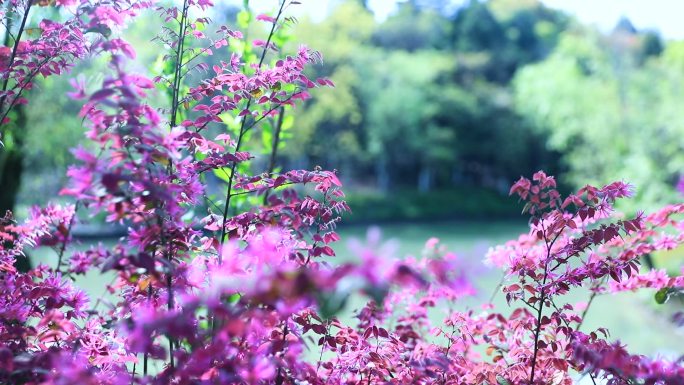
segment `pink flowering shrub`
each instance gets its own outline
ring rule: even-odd
[[[11,111],[38,73],[44,76],[64,72],[74,61],[91,54],[110,57],[110,71],[97,91],[88,93],[79,81],[71,97],[85,101],[81,114],[88,129],[88,145],[74,150],[78,162],[68,170],[71,181],[62,191],[74,204],[33,209],[28,220],[20,224],[8,212],[0,221],[0,384],[493,384],[570,384],[587,375],[594,382],[617,384],[684,384],[684,363],[636,355],[608,337],[608,330],[580,331],[594,296],[650,288],[666,299],[684,290],[684,278],[661,271],[645,271],[638,262],[646,254],[679,246],[684,242],[684,204],[668,206],[657,212],[624,219],[613,212],[614,201],[632,196],[632,187],[620,181],[600,188],[589,186],[562,198],[553,178],[539,171],[531,180],[522,177],[510,190],[525,203],[524,213],[530,216],[530,232],[487,253],[486,262],[506,272],[498,291],[509,303],[501,310],[486,302],[480,310],[454,310],[453,305],[475,293],[462,261],[431,238],[421,258],[396,259],[391,249],[372,232],[367,243],[352,245],[361,263],[333,263],[336,222],[348,208],[335,172],[298,170],[276,172],[273,163],[254,173],[256,152],[248,147],[248,135],[276,122],[316,87],[334,86],[329,79],[308,79],[306,68],[321,57],[304,46],[293,56],[282,55],[273,38],[289,20],[284,12],[297,1],[284,0],[273,15],[258,15],[255,20],[270,27],[266,38],[245,42],[241,33],[222,26],[208,33],[209,20],[201,15],[214,4],[206,0],[185,0],[181,6],[163,6],[150,1],[59,1],[11,2],[12,6],[29,14],[31,6],[64,6],[74,17],[64,24],[43,20],[37,40],[16,41],[14,50],[4,57],[2,111]],[[127,70],[135,56],[134,48],[116,36],[130,18],[143,11],[158,13],[164,30],[157,39],[169,47],[167,70],[151,79]],[[71,232],[82,216],[104,214],[106,221],[127,225],[127,234],[115,245],[75,249]],[[115,277],[107,298],[90,298],[74,284],[76,276],[104,271]],[[13,267],[16,257],[39,245],[55,249],[54,266],[41,265],[24,274]],[[563,295],[581,286],[592,290],[584,310],[564,302]],[[350,321],[338,316],[351,296],[361,293],[365,303]],[[169,106],[154,106],[149,96],[160,89],[170,96]],[[214,199],[209,181],[209,175],[222,176],[221,200]],[[190,67],[207,75],[200,82],[186,85]],[[228,52],[228,57],[211,68],[201,59]]]
[[[106,40],[112,29],[122,26],[125,22],[136,15],[139,10],[150,5],[150,1],[125,0],[4,0],[0,12],[0,18],[6,22],[2,29],[8,28],[14,32],[10,46],[0,48],[0,82],[3,86],[0,90],[0,123],[4,125],[10,121],[10,113],[15,106],[28,103],[24,93],[32,89],[35,79],[40,76],[45,77],[61,74],[70,70],[77,61],[91,55],[117,45],[124,47],[128,45],[119,39]],[[30,16],[35,13],[37,7],[57,7],[64,8],[67,16],[65,21],[42,19],[34,30],[39,31],[28,36]]]

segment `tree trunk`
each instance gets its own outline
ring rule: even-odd
[[[418,190],[423,193],[428,192],[432,189],[433,179],[433,169],[429,166],[423,165],[420,169],[418,180]]]
[[[0,151],[0,212],[3,216],[7,211],[16,212],[15,208],[23,174],[24,168],[24,157],[23,150],[27,128],[26,125],[26,114],[23,105],[14,106],[14,118],[10,126],[4,127],[7,138],[3,138],[5,145]],[[21,271],[28,271],[31,267],[28,257],[18,257],[14,265]]]
[[[15,205],[20,186],[23,169],[23,155],[20,149],[14,148],[3,151],[0,155],[0,187],[0,212],[4,213],[7,211],[15,212]]]
[[[378,187],[382,192],[388,192],[390,185],[390,177],[389,173],[386,159],[382,158],[375,163],[377,181]]]

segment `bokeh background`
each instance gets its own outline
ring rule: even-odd
[[[677,0],[486,0],[400,0],[304,0],[293,12],[297,19],[280,37],[285,51],[294,51],[302,42],[321,53],[324,61],[315,67],[316,76],[329,76],[337,87],[315,90],[313,99],[287,114],[283,127],[285,141],[277,162],[283,169],[310,168],[338,169],[353,212],[345,217],[340,231],[344,237],[364,237],[368,226],[379,226],[386,237],[400,240],[397,255],[418,254],[428,237],[438,237],[472,266],[473,280],[483,291],[482,298],[488,298],[501,275],[480,263],[488,247],[514,237],[527,228],[518,203],[507,194],[513,180],[541,169],[556,176],[563,191],[622,179],[636,185],[636,198],[618,207],[627,215],[682,200],[684,163],[684,3]],[[0,209],[14,208],[21,218],[28,206],[56,199],[66,180],[66,169],[74,161],[69,149],[84,142],[84,128],[78,114],[82,104],[68,97],[70,75],[40,80],[28,96],[33,102],[18,111],[13,137],[5,138],[7,149],[0,157]],[[654,304],[653,293],[630,294],[599,299],[588,322],[590,327],[607,326],[637,351],[653,354],[683,354],[683,333],[668,322],[668,310]],[[151,13],[139,19],[126,33],[138,50],[137,71],[156,74],[164,63],[152,40],[157,16]],[[235,25],[242,16],[242,2],[217,1],[211,19]],[[82,63],[74,70],[86,84],[98,84],[103,78],[104,59]],[[684,259],[684,250],[653,256],[653,265],[678,273]],[[249,1],[256,12],[273,10],[277,1]],[[87,231],[106,243],[108,227]],[[249,36],[263,34],[262,25],[254,24]],[[351,258],[343,243],[337,250],[341,258]],[[101,288],[102,282],[85,282],[86,287]],[[587,300],[583,292],[570,300]],[[156,96],[163,105],[164,92]]]
[[[336,88],[317,90],[311,102],[289,114],[286,144],[278,161],[285,168],[310,168],[317,165],[340,172],[355,213],[347,219],[352,222],[515,217],[520,210],[506,197],[511,181],[540,169],[557,176],[564,189],[621,179],[637,185],[637,197],[626,210],[649,207],[678,199],[676,185],[684,169],[684,122],[680,111],[684,101],[684,27],[670,22],[684,7],[679,1],[627,1],[497,0],[481,1],[413,0],[409,1],[309,0],[291,10],[298,22],[288,28],[286,50],[294,50],[301,42],[321,52],[324,61],[314,70],[335,80]],[[72,88],[66,75],[38,83],[30,96],[35,102],[24,111],[23,169],[18,198],[19,205],[42,202],[46,196],[54,196],[64,182],[64,172],[73,159],[68,150],[82,140],[83,129],[77,113],[81,105],[65,95]],[[152,42],[155,14],[141,18],[127,33],[138,49],[138,70],[152,74],[160,64],[159,49]],[[210,18],[234,25],[243,4],[220,1]],[[102,62],[90,62],[74,70],[94,85],[102,78]],[[277,4],[273,1],[251,1],[256,11],[267,11]]]

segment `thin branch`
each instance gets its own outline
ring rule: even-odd
[[[263,188],[254,190],[249,190],[233,193],[232,192],[232,196],[236,196],[245,195],[253,193],[257,193],[257,194],[264,191],[268,192],[271,188]],[[278,186],[278,188],[297,184],[296,182],[288,182],[282,184]]]
[[[223,246],[225,242],[226,233],[225,228],[228,219],[228,215],[232,194],[233,181],[235,176],[235,172],[238,164],[234,162],[231,168],[231,173],[229,177],[225,203],[223,213],[223,221],[220,236],[220,242],[218,260],[221,265],[222,261]],[[274,20],[257,68],[257,72],[261,69],[276,29],[279,20],[282,15],[285,5],[288,0],[282,0],[278,13]],[[236,146],[235,152],[239,152],[245,132],[247,118],[245,116],[241,122],[240,129]],[[250,96],[247,101],[246,110],[250,108],[253,98]],[[250,128],[254,126],[253,124]]]
[[[24,92],[31,82],[37,75],[39,72],[52,58],[48,57],[38,64],[34,70],[26,77],[20,87],[17,85],[14,86],[12,90],[19,89],[19,91],[11,101],[10,104],[0,117],[0,127],[5,127],[1,123],[9,114],[16,105]],[[2,111],[2,104],[4,101],[4,96],[0,102],[0,111]]]
[[[188,1],[185,0],[183,6],[182,14],[179,29],[176,53],[176,61],[174,71],[174,82],[172,90],[172,107],[170,124],[173,128],[176,124],[178,109],[180,105],[179,98],[180,87],[182,79],[181,74],[183,49],[185,42],[185,35],[187,31],[187,22],[189,7]]]
[[[497,285],[490,296],[489,303],[493,303],[494,298],[495,298],[498,293],[504,282],[506,277],[506,273],[504,273],[501,278]]]
[[[29,0],[26,6],[23,14],[21,23],[15,39],[13,47],[8,64],[7,69],[6,78],[3,80],[2,91],[3,92],[7,91],[8,83],[9,85],[10,74],[13,65],[16,58],[16,55],[21,38],[25,29],[26,23],[27,22],[30,10],[33,4],[33,1]],[[7,96],[3,94],[0,98],[0,108],[4,103]]]
[[[284,121],[285,109],[281,105],[277,123],[276,123],[274,135],[267,174],[271,175],[275,168],[277,154],[278,148],[280,141],[280,135],[282,127]],[[270,189],[267,189],[264,195],[263,200],[263,204],[266,205],[268,201]]]
[[[548,267],[551,254],[551,250],[553,243],[549,244],[546,229],[543,229],[544,240],[547,247],[547,251],[544,266],[544,273],[542,285],[539,298],[539,306],[537,310],[537,316],[534,334],[534,346],[530,379],[530,385],[534,385],[534,381],[537,357],[539,349],[538,346],[539,338],[541,330],[541,319],[543,314],[544,302],[546,300],[545,295],[544,286],[546,283],[548,276]]]
[[[148,364],[149,356],[147,351],[144,352],[143,361],[143,376],[147,377],[148,371]],[[152,284],[148,285],[147,298],[148,302],[150,301],[152,294]]]
[[[592,293],[590,297],[586,307],[583,312],[581,316],[581,320],[578,326],[577,327],[578,332],[585,320],[588,312],[595,298],[598,294],[598,292],[596,291],[592,291]]]
[[[77,213],[80,206],[80,201],[77,201],[74,207],[74,213],[70,219],[67,229],[66,234],[64,234],[64,240],[61,246],[58,256],[58,260],[56,269],[59,273],[61,268],[63,258],[67,245],[69,236],[70,237]]]

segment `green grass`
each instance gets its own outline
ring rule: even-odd
[[[399,241],[400,254],[420,253],[426,241],[432,237],[436,237],[451,250],[462,251],[474,251],[504,242],[526,231],[526,223],[522,220],[512,221],[440,221],[427,223],[386,223],[378,225],[385,239],[394,239]],[[344,239],[353,238],[365,238],[369,226],[354,225],[354,226],[342,226],[339,230],[343,240],[338,247],[343,256],[347,251],[344,247]]]

